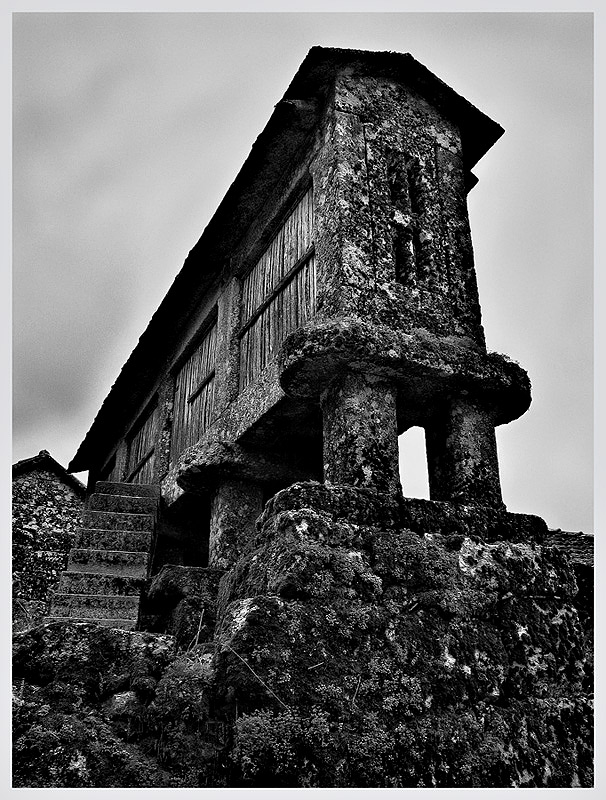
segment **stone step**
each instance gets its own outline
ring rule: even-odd
[[[118,530],[141,531],[152,531],[154,527],[154,516],[151,514],[142,514],[102,511],[87,510],[85,509],[82,514],[82,528],[88,528]]]
[[[73,545],[75,549],[85,550],[89,549],[96,550],[105,550],[135,552],[149,552],[152,541],[152,532],[147,532],[123,530],[108,530],[93,528],[77,528]]]
[[[61,594],[74,594],[140,596],[143,579],[130,576],[122,576],[81,572],[63,572],[56,591]]]
[[[120,629],[125,630],[134,630],[136,625],[136,620],[132,619],[108,618],[78,618],[76,621],[73,617],[49,616],[44,619],[44,623],[59,622],[67,622],[71,623],[75,622],[92,623],[100,626]]]
[[[136,596],[65,594],[54,592],[51,599],[50,615],[75,619],[131,619],[136,622],[138,615],[140,598]]]
[[[130,495],[102,494],[96,493],[90,496],[87,506],[90,510],[109,512],[118,512],[140,514],[149,514],[156,515],[158,506],[158,499],[151,497],[137,497]]]
[[[70,551],[67,572],[81,572],[127,577],[146,578],[149,554],[145,552],[134,552],[103,550],[81,549],[74,548]]]
[[[161,494],[160,486],[156,484],[138,484],[119,482],[98,481],[95,486],[95,492],[102,494],[125,495],[140,497],[147,497],[160,498]]]

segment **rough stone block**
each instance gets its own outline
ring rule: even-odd
[[[83,594],[116,595],[140,596],[143,580],[139,578],[125,576],[70,572],[64,572],[61,576],[58,587],[58,592],[64,594]]]
[[[261,545],[223,577],[220,625],[216,637],[218,674],[224,674],[230,700],[239,708],[237,759],[250,781],[264,781],[277,770],[283,785],[348,786],[450,787],[497,786],[590,786],[592,782],[591,744],[592,706],[586,687],[591,668],[585,635],[575,606],[577,584],[568,558],[535,542],[484,541],[455,534],[421,533],[401,529],[369,530],[344,523],[332,524],[323,514],[305,508],[264,515]]]
[[[98,550],[83,550],[73,549],[70,553],[68,567],[68,571],[83,572],[88,572],[100,574],[108,574],[141,578],[146,576],[149,554],[142,552],[133,552]]]
[[[82,527],[87,528],[119,530],[153,531],[154,517],[150,514],[136,514],[85,510],[82,515]]]
[[[117,512],[139,514],[156,514],[158,506],[158,499],[153,497],[138,497],[130,495],[100,494],[96,493],[90,496],[87,506],[90,510],[109,512]]]
[[[51,616],[84,619],[108,618],[137,619],[139,604],[139,597],[110,595],[92,595],[62,594],[55,592],[52,596],[50,614]]]
[[[152,541],[152,532],[144,532],[114,529],[108,530],[97,528],[81,528],[77,531],[74,543],[74,547],[81,550],[88,549],[100,550],[102,549],[135,552],[149,552]]]

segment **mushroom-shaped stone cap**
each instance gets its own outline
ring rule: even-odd
[[[507,423],[519,417],[528,409],[531,399],[531,387],[527,374],[519,365],[500,354],[483,352],[468,346],[453,337],[440,337],[422,329],[409,332],[395,331],[391,328],[369,323],[357,318],[340,318],[320,322],[313,321],[294,332],[284,341],[279,354],[280,384],[287,395],[304,398],[319,398],[335,378],[347,370],[361,371],[368,375],[393,382],[409,407],[427,410],[449,396],[464,394],[490,411],[496,425]]]

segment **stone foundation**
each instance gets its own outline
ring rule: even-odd
[[[53,623],[16,636],[14,667],[14,785],[78,787],[459,787],[590,787],[592,783],[592,661],[589,655],[591,623],[580,610],[575,570],[558,540],[542,545],[543,521],[494,509],[395,499],[372,490],[307,483],[279,492],[264,509],[252,547],[220,580],[215,632],[204,627],[197,638],[180,628],[179,604],[196,603],[206,621],[214,611],[212,591],[219,572],[170,566],[156,579],[155,594],[173,604],[173,636],[109,630],[85,623]],[[517,542],[499,538],[499,531],[511,534],[516,522],[521,526]]]

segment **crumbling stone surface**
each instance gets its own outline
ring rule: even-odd
[[[482,542],[481,537],[417,533],[403,528],[375,530],[367,526],[330,521],[330,516],[307,508],[266,514],[261,535],[264,543],[223,578],[220,603],[225,610],[217,636],[217,669],[224,677],[227,699],[239,707],[233,756],[244,785],[425,787],[590,786],[592,782],[591,751],[591,701],[582,688],[590,666],[586,654],[586,642],[574,600],[578,588],[567,556],[534,543]]]
[[[350,372],[333,383],[323,394],[321,403],[324,420],[323,452],[324,456],[324,477],[327,483],[342,484],[371,488],[384,492],[397,492],[400,488],[398,461],[396,400],[394,389],[388,384]]]
[[[47,613],[47,601],[33,600],[27,600],[13,596],[12,601],[12,625],[13,633],[28,629],[42,623]]]
[[[425,328],[441,336],[459,335],[484,345],[465,196],[472,178],[465,163],[468,142],[462,143],[461,130],[443,105],[428,100],[421,85],[413,86],[403,74],[379,75],[368,64],[354,59],[336,75],[331,107],[324,133],[324,146],[311,165],[317,197],[319,223],[316,246],[320,262],[330,266],[330,274],[320,276],[319,311],[327,316],[355,315],[398,328]]]
[[[225,480],[216,491],[211,502],[209,549],[209,566],[225,569],[232,565],[247,548],[254,535],[255,521],[263,507],[263,491],[261,485],[247,481],[237,480]]]
[[[534,515],[507,512],[502,508],[494,508],[489,506],[456,504],[412,498],[403,498],[400,507],[400,519],[402,524],[418,532],[437,533],[444,535],[471,536],[486,541],[506,540],[513,542],[543,542],[547,532],[547,526],[543,519]]]

